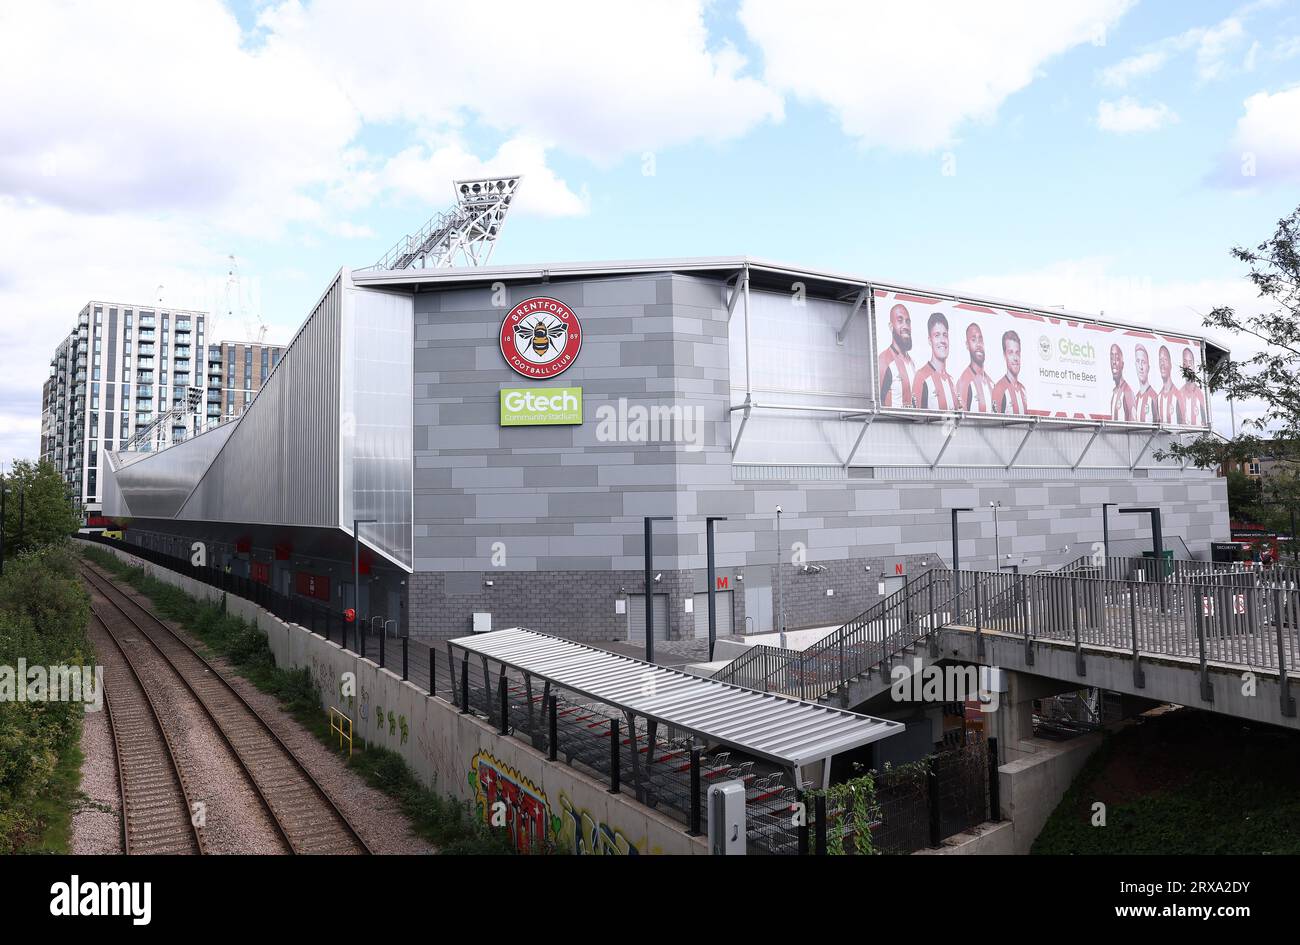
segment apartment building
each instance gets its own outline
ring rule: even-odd
[[[51,372],[43,390],[41,458],[54,464],[68,483],[69,490],[86,514],[100,512],[104,452],[119,449],[140,431],[158,421],[171,420],[170,439],[175,442],[199,431],[200,419],[182,408],[202,397],[203,387],[195,360],[205,350],[207,313],[145,305],[91,301],[79,313],[75,327],[56,349],[51,361]]]
[[[207,350],[207,375],[206,420],[208,425],[231,420],[243,413],[279,362],[284,350],[283,346],[262,343],[222,341],[209,346]]]

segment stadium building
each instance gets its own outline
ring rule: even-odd
[[[954,516],[962,567],[1034,571],[1093,553],[1102,537],[1103,504],[1160,508],[1166,547],[1195,558],[1229,535],[1225,482],[1214,475],[1158,456],[1169,443],[1204,430],[1209,414],[1206,390],[1183,380],[1181,368],[1227,355],[1203,339],[1109,323],[1081,314],[734,257],[450,269],[341,270],[326,289],[250,406],[237,420],[155,453],[107,452],[104,513],[127,519],[127,540],[188,555],[195,540],[235,573],[342,608],[351,605],[354,520],[363,546],[360,611],[396,620],[414,637],[439,639],[489,627],[523,626],[582,641],[640,639],[649,589],[657,636],[684,640],[706,634],[706,518],[716,516],[718,630],[729,633],[841,624],[928,568],[952,566]],[[1148,546],[1149,517],[1110,511],[1112,541]],[[644,578],[646,517],[655,517],[651,587]]]

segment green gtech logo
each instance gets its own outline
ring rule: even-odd
[[[582,388],[578,387],[557,388],[501,389],[500,394],[500,426],[568,425],[579,425],[583,423]]]

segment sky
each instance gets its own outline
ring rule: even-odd
[[[1217,304],[1248,312],[1261,306],[1229,248],[1261,242],[1300,201],[1300,0],[1234,3],[1089,0],[1052,4],[1022,0],[914,0],[902,3],[665,0],[470,4],[397,0],[221,3],[216,0],[116,3],[0,0],[0,461],[38,454],[41,389],[52,353],[89,299],[204,309],[217,314],[216,339],[244,340],[262,317],[272,341],[287,341],[338,268],[366,266],[452,201],[452,178],[521,173],[524,181],[492,263],[742,254],[877,279],[980,293],[1192,332]],[[1249,342],[1208,333],[1241,357]],[[1216,424],[1227,433],[1227,406],[1217,404]]]

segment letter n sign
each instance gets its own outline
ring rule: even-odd
[[[903,575],[905,572],[905,567],[903,563],[897,562],[895,565],[895,575]]]
[[[729,578],[726,576],[718,576],[715,578],[716,590],[725,590],[729,588]]]

